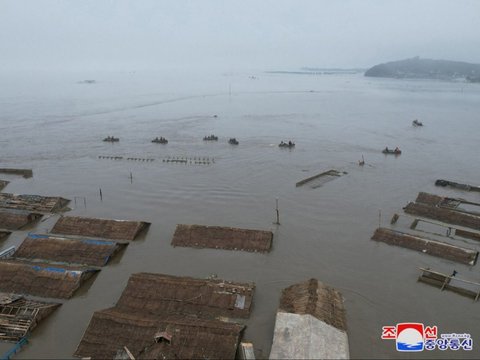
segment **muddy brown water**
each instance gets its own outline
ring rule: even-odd
[[[480,358],[480,347],[475,344],[480,335],[480,303],[416,282],[420,265],[448,273],[455,269],[461,278],[480,281],[479,265],[471,267],[369,240],[379,223],[388,227],[391,216],[416,197],[419,191],[466,198],[480,203],[480,194],[435,187],[433,182],[439,178],[480,186],[478,153],[480,86],[454,82],[372,79],[357,75],[314,76],[258,74],[256,80],[249,79],[250,73],[207,75],[109,73],[105,74],[69,74],[62,76],[3,76],[0,92],[0,167],[33,168],[34,175],[30,180],[15,176],[1,176],[12,182],[3,190],[7,192],[61,196],[71,199],[72,215],[148,221],[152,224],[147,234],[135,242],[35,330],[18,358],[71,358],[94,311],[114,306],[131,274],[142,271],[199,277],[215,274],[222,279],[255,282],[254,309],[243,338],[253,342],[259,357],[269,356],[280,290],[294,283],[314,277],[340,290],[344,294],[351,356],[355,358],[406,358],[405,354],[395,352],[395,342],[380,339],[382,326],[405,322],[421,322],[439,327],[439,332],[470,333],[474,340],[474,351],[440,351],[415,353],[410,358]],[[268,254],[173,247],[169,245],[177,223],[230,226],[272,230],[274,234],[273,250]],[[332,168],[349,173],[317,188],[295,187],[296,182]],[[20,244],[28,231],[47,232],[57,219],[54,215],[27,230],[16,232],[0,244],[1,248]],[[216,162],[208,165],[162,163],[167,156],[210,157]],[[98,155],[156,159],[152,162],[99,159]],[[381,154],[383,147],[401,147],[401,157]],[[296,142],[293,150],[277,148],[280,140]],[[153,144],[149,141],[159,135],[168,138],[168,145]],[[280,226],[275,226],[275,198],[279,198]],[[213,133],[219,137],[219,142],[203,142],[203,136]],[[121,139],[113,144],[100,141],[109,134]],[[97,84],[77,84],[84,78],[96,78]],[[420,128],[410,125],[416,117],[425,124]],[[235,136],[241,144],[233,147],[226,142]],[[478,242],[465,240],[470,248],[480,248]],[[363,155],[366,163],[362,168],[356,165]],[[0,344],[0,354],[12,345]],[[98,196],[101,187],[104,201]]]

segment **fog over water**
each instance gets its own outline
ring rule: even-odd
[[[132,273],[143,271],[204,278],[213,274],[228,280],[256,282],[253,308],[243,339],[253,342],[259,358],[269,355],[281,289],[313,277],[340,290],[345,298],[351,358],[406,358],[395,350],[394,341],[380,340],[382,326],[405,322],[420,322],[438,326],[440,332],[470,333],[474,340],[474,351],[440,351],[416,353],[415,358],[479,358],[480,348],[475,345],[480,333],[478,302],[416,282],[421,266],[448,273],[458,270],[458,277],[479,282],[478,266],[467,266],[369,240],[378,225],[389,226],[390,218],[423,191],[480,202],[480,196],[433,186],[438,177],[480,186],[478,155],[480,86],[459,81],[408,80],[367,78],[361,72],[309,75],[270,73],[266,70],[297,70],[305,66],[324,68],[364,68],[379,62],[414,56],[480,62],[478,28],[479,1],[264,1],[260,2],[188,1],[0,1],[0,167],[33,168],[34,176],[29,179],[0,175],[11,182],[5,192],[59,196],[83,199],[72,203],[70,215],[150,221],[149,233],[127,247],[124,253],[36,328],[19,358],[71,358],[94,312],[114,305]],[[273,250],[267,254],[207,249],[174,248],[169,244],[177,223],[233,226],[274,231]],[[297,181],[333,167],[347,174],[316,189],[294,186]],[[57,219],[56,215],[30,228],[16,232],[0,244],[0,249],[20,244],[28,232],[48,232]],[[209,165],[180,165],[161,162],[168,156],[210,157],[216,162]],[[155,162],[112,161],[98,156],[153,158]],[[402,148],[400,157],[382,155],[384,146]],[[295,150],[278,149],[280,140],[294,140]],[[168,138],[168,146],[150,143],[156,135]],[[220,141],[206,144],[201,138],[214,132]],[[280,207],[280,226],[274,226],[276,197]],[[478,249],[476,242],[452,240],[454,244]],[[100,141],[109,134],[121,138],[115,145]],[[423,128],[412,128],[411,121],[416,118],[424,122]],[[241,144],[232,147],[226,141],[235,136]],[[12,345],[0,343],[0,355]],[[357,166],[363,154],[367,165]],[[104,201],[97,196],[101,187]]]
[[[289,0],[237,1],[207,0],[203,1],[171,0],[114,1],[98,0],[66,1],[56,0],[0,0],[0,71],[35,69],[55,71],[64,70],[87,70],[192,69],[219,68],[223,70],[251,68],[261,69],[309,66],[330,67],[368,67],[380,62],[417,56],[435,58],[480,62],[480,38],[478,34],[480,3],[475,0],[450,1],[446,0],[360,0],[328,1],[309,0],[295,1]]]

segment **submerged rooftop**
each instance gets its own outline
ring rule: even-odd
[[[25,294],[42,297],[67,299],[72,297],[74,293],[85,281],[99,270],[95,268],[54,264],[44,262],[32,261],[27,261],[15,259],[0,260],[0,291],[3,292]]]
[[[65,209],[70,200],[59,197],[54,197],[35,195],[20,195],[8,193],[0,193],[0,208],[24,210],[35,212],[48,213],[61,211]]]
[[[273,234],[271,231],[246,229],[228,227],[178,224],[176,228],[172,241],[172,246],[177,246],[199,248],[208,248],[234,250],[240,250],[254,252],[270,252],[272,244]]]
[[[20,295],[0,293],[0,341],[17,342],[24,337],[34,329],[40,321],[52,313],[57,308],[62,304],[56,303],[50,303],[27,299]]]
[[[77,239],[51,235],[45,235],[29,234],[15,253],[14,257],[29,260],[33,259],[91,266],[104,266],[119,250],[128,244],[120,244],[114,241],[107,241],[87,239]]]
[[[44,215],[37,213],[35,213],[23,210],[7,209],[0,209],[0,228],[12,230],[17,230],[36,221]]]
[[[120,240],[130,241],[135,239],[141,232],[149,227],[150,223],[141,221],[114,220],[82,217],[62,216],[57,222],[51,231],[51,232],[56,234],[73,235]]]
[[[219,279],[199,279],[147,273],[138,273],[131,276],[127,285],[115,307],[95,312],[75,354],[80,357],[111,358],[126,347],[137,358],[217,358],[234,359],[241,334],[245,326],[232,322],[218,320],[221,318],[248,317],[251,309],[254,285],[224,281]]]

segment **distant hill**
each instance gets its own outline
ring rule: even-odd
[[[364,75],[371,77],[406,78],[446,79],[457,79],[462,78],[472,82],[476,82],[480,81],[480,64],[474,64],[465,62],[441,60],[423,59],[417,57],[409,59],[390,62],[376,65],[366,71]]]

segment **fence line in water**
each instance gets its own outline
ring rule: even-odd
[[[207,165],[214,164],[216,160],[212,157],[206,156],[168,156],[162,159],[162,163],[167,163],[197,165]],[[126,158],[122,156],[109,156],[99,155],[98,157],[99,159],[118,160],[123,160],[143,162],[152,162],[156,160],[153,158],[146,158],[128,157]]]

